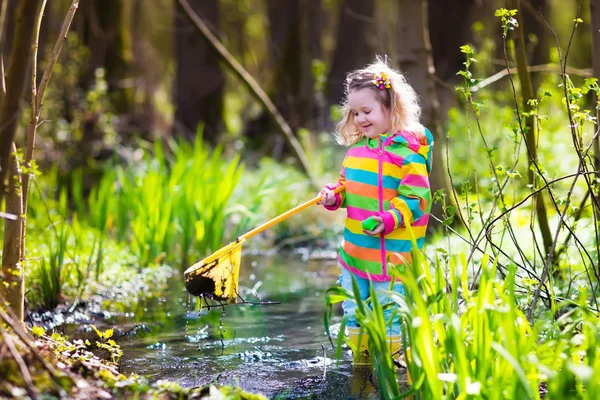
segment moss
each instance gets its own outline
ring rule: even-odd
[[[166,381],[149,382],[147,378],[133,374],[128,376],[119,373],[116,364],[98,357],[88,350],[89,343],[80,340],[70,341],[64,336],[56,334],[50,336],[40,334],[37,340],[30,338],[35,347],[35,353],[28,347],[21,344],[20,339],[10,333],[6,333],[17,344],[17,348],[32,378],[33,390],[37,393],[44,394],[46,398],[71,399],[107,398],[126,399],[132,398],[147,399],[203,399],[216,391],[221,393],[227,400],[258,400],[267,399],[263,396],[247,393],[238,388],[209,386],[198,388],[182,388],[178,383]],[[17,363],[9,352],[0,353],[0,374],[3,378],[0,382],[0,398],[28,397],[27,386]],[[47,364],[42,364],[38,358],[44,359]],[[50,369],[45,365],[52,365]]]

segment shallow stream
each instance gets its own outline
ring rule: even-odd
[[[379,399],[378,391],[373,387],[368,370],[352,368],[350,355],[346,348],[338,364],[324,329],[325,291],[336,283],[339,273],[337,263],[330,259],[307,261],[300,256],[280,257],[261,257],[243,255],[239,282],[248,294],[253,288],[258,297],[250,295],[245,300],[252,301],[262,300],[281,303],[268,305],[237,305],[200,311],[190,310],[188,294],[179,287],[173,290],[171,299],[162,299],[158,306],[147,308],[142,314],[145,328],[137,334],[120,338],[119,342],[124,352],[122,367],[124,373],[134,372],[148,377],[153,381],[164,379],[177,382],[185,387],[193,387],[213,382],[222,385],[234,385],[255,393],[261,393],[272,399]],[[340,309],[336,307],[333,330],[339,327]]]

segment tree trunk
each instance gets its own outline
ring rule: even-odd
[[[522,100],[521,112],[530,112],[532,107],[528,104],[529,100],[536,98],[534,91],[530,73],[528,72],[527,53],[522,16],[522,8],[519,0],[511,0],[511,5],[518,10],[516,17],[518,21],[519,25],[515,32],[515,51],[519,78],[522,94]],[[537,124],[533,116],[522,118],[522,127],[525,131],[525,138],[529,164],[528,175],[528,182],[532,185],[533,191],[537,187],[536,183],[537,179],[531,167],[538,161],[537,148]],[[551,249],[553,240],[549,225],[547,213],[544,200],[544,192],[541,192],[533,197],[538,223],[542,237],[544,248],[546,252]]]
[[[600,0],[590,0],[591,27],[592,39],[592,56],[593,76],[599,78],[600,78]],[[593,146],[595,159],[594,164],[596,171],[600,171],[600,139],[596,136]],[[595,133],[600,129],[598,122],[598,118],[600,118],[600,114],[599,110],[596,110],[596,116]]]
[[[540,12],[545,18],[549,18],[548,13],[549,9],[547,0],[527,0],[527,2],[522,2],[520,11],[524,30],[524,37],[529,39],[525,44],[528,57],[527,61],[529,65],[540,65],[548,63],[550,55],[551,36],[540,16]],[[542,80],[543,75],[539,73],[531,75],[533,93],[535,95]]]
[[[11,147],[9,182],[8,191],[6,197],[6,212],[16,216],[16,220],[4,220],[4,227],[2,261],[2,270],[0,278],[0,295],[6,299],[8,305],[14,312],[21,322],[24,317],[24,278],[23,267],[20,261],[21,259],[22,217],[23,212],[22,207],[22,199],[20,193],[21,186],[18,159],[15,157],[16,149],[14,142]]]
[[[427,0],[421,0],[420,7],[415,7],[412,0],[399,0],[397,13],[398,17],[397,30],[395,37],[398,38],[396,50],[397,58],[396,63],[404,74],[409,82],[420,96],[422,111],[422,123],[432,131],[435,142],[433,154],[433,167],[430,177],[431,190],[433,192],[444,188],[448,202],[453,203],[452,189],[447,174],[445,154],[445,136],[442,129],[438,98],[434,80],[435,70],[429,36],[427,5]],[[434,203],[432,213],[441,219],[443,212],[441,203]],[[431,230],[439,228],[439,222],[432,218],[430,226]]]
[[[315,87],[315,77],[313,73],[313,60],[323,60],[323,51],[321,43],[324,27],[324,13],[322,0],[301,0],[301,23],[300,27],[301,31],[300,36],[302,39],[302,50],[300,56],[300,64],[302,65],[300,79],[301,82],[298,97],[299,106],[303,113],[301,124],[312,132],[322,132],[324,129],[324,121],[321,114],[322,102],[318,97],[318,93]]]
[[[287,142],[293,150],[302,168],[307,174],[314,187],[319,187],[310,167],[308,160],[304,151],[289,125],[281,115],[271,100],[250,74],[245,70],[210,30],[206,24],[194,11],[187,0],[178,0],[186,13],[190,19],[201,33],[209,42],[220,58],[236,75],[249,90],[256,100],[260,102],[264,109],[268,110],[268,115],[276,122],[281,134],[286,138]]]
[[[175,100],[176,108],[174,126],[174,131],[181,132],[190,140],[195,137],[198,124],[204,124],[204,139],[215,145],[224,129],[223,120],[223,98],[225,82],[223,73],[219,64],[217,56],[205,38],[197,32],[196,28],[187,16],[179,2],[175,2],[174,31],[176,68],[175,89]],[[219,13],[217,0],[203,0],[190,3],[195,12],[212,25],[212,32],[218,32]]]
[[[0,107],[0,208],[7,186],[7,177],[10,166],[11,150],[20,116],[23,91],[28,79],[27,72],[31,54],[31,46],[36,16],[42,0],[22,0],[19,11],[15,34],[14,44],[6,77],[6,93]]]
[[[336,45],[327,81],[326,95],[328,108],[334,105],[339,105],[344,95],[344,84],[347,73],[354,69],[361,68],[374,61],[377,38],[374,20],[374,2],[361,0],[343,0],[341,6],[338,27],[336,37]]]
[[[158,121],[154,96],[160,83],[161,73],[161,62],[154,62],[160,57],[159,52],[151,42],[149,38],[152,31],[150,25],[156,22],[148,11],[144,0],[133,0],[132,11],[130,16],[133,60],[132,65],[136,94],[136,98],[142,98],[134,103],[134,108],[132,117],[129,122],[130,127],[139,132],[144,139],[151,139],[156,136],[163,136],[168,132],[161,132]]]
[[[5,64],[9,61],[9,55],[11,55],[14,38],[16,21],[17,21],[16,16],[18,12],[19,4],[18,0],[2,0],[2,6],[6,5],[5,16],[2,29],[2,40],[0,44],[0,51],[3,56],[3,60]]]
[[[98,68],[104,68],[107,83],[112,106],[118,114],[126,114],[130,109],[131,105],[132,89],[128,90],[123,83],[130,76],[130,65],[132,61],[130,30],[125,23],[124,14],[125,0],[89,0],[81,3],[81,16],[85,18],[83,42],[89,48],[90,54],[89,65],[87,75],[81,85],[86,90],[94,82],[95,72]]]
[[[108,93],[109,105],[107,110],[95,111],[85,110],[81,139],[79,139],[75,153],[68,162],[73,166],[79,166],[88,164],[88,158],[103,159],[111,157],[114,150],[97,145],[103,142],[105,130],[101,125],[100,115],[105,112],[115,113],[119,118],[119,125],[116,129],[118,133],[125,132],[121,137],[121,143],[128,143],[133,137],[128,127],[130,115],[132,111],[135,86],[130,84],[132,58],[130,29],[125,19],[126,12],[125,8],[130,2],[126,0],[87,0],[81,2],[79,9],[74,21],[74,29],[78,34],[80,41],[88,50],[87,58],[77,83],[77,89],[87,93],[96,81],[96,74],[99,69],[103,69]],[[65,92],[66,102],[73,102],[75,106],[73,112],[77,109],[75,98],[71,93]],[[65,119],[69,121],[77,117],[70,115],[65,115]],[[71,111],[69,106],[66,113]]]
[[[590,0],[590,12],[592,40],[592,58],[593,76],[600,79],[600,0]],[[600,138],[596,136],[593,143],[594,164],[594,168],[596,172],[596,179],[599,179],[600,171]],[[596,119],[594,132],[599,132],[600,126],[599,120],[600,116],[600,110],[596,109]],[[599,100],[595,94],[592,104],[596,104]],[[597,274],[600,274],[600,265],[596,265]],[[599,241],[596,233],[596,248],[597,250]],[[598,219],[597,208],[594,206],[597,221]]]
[[[5,37],[6,25],[6,19],[8,12],[8,6],[9,0],[0,0],[0,105],[6,92],[6,87],[4,67],[4,58],[3,60]]]
[[[458,96],[453,88],[463,80],[456,72],[464,68],[464,56],[459,47],[470,42],[472,38],[472,26],[475,19],[475,13],[478,7],[477,0],[428,0],[428,21],[433,60],[435,68],[435,76],[445,84],[436,83],[436,88],[440,105],[440,116],[446,116],[449,109],[457,105]],[[493,10],[489,9],[488,19],[494,19]],[[441,124],[445,125],[445,118],[441,117]]]
[[[321,0],[289,0],[283,8],[279,0],[267,0],[267,9],[270,28],[269,53],[270,67],[274,76],[269,85],[268,93],[277,108],[295,133],[301,128],[315,129],[317,113],[315,105],[314,79],[312,72],[312,59],[320,57],[321,50],[319,33],[321,28],[320,21],[322,15]],[[277,158],[284,154],[291,154],[291,150],[282,137],[277,134],[277,129],[267,113],[263,112],[259,117],[249,123],[245,131],[250,149],[260,149],[264,152],[275,149],[273,156]]]

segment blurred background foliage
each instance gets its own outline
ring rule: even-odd
[[[346,150],[333,142],[332,134],[342,98],[345,74],[382,56],[404,73],[421,97],[423,124],[432,130],[437,144],[431,183],[438,199],[424,256],[400,274],[412,291],[407,298],[395,298],[413,354],[408,367],[422,393],[466,395],[565,398],[575,394],[597,398],[598,349],[599,231],[600,148],[597,144],[598,85],[594,77],[600,75],[600,3],[596,0],[420,0],[368,0],[189,0],[191,6],[225,47],[267,93],[299,141],[316,182],[312,183],[272,117],[187,17],[180,0],[82,0],[45,96],[37,137],[35,159],[40,175],[33,177],[28,204],[25,267],[28,309],[52,309],[100,294],[113,309],[130,310],[140,298],[165,302],[183,270],[248,230],[315,196],[322,184],[336,180]],[[245,245],[245,250],[260,254],[306,248],[334,253],[342,233],[344,215],[313,207],[269,229]],[[38,76],[43,72],[70,1],[54,0],[47,4],[41,27]],[[7,10],[0,49],[5,64],[10,59],[19,0],[0,0]],[[22,156],[30,110],[24,106],[15,140]],[[390,379],[389,398],[399,395],[395,367],[378,371],[380,380]],[[334,290],[326,298],[331,305],[354,296]],[[519,8],[517,28],[506,10],[496,17],[497,8]],[[539,205],[546,208],[549,237],[545,237]],[[540,197],[530,197],[532,192],[557,179]],[[526,147],[527,134],[535,130],[534,147]],[[363,321],[379,320],[376,313],[366,313]],[[532,149],[537,150],[537,164],[530,163]],[[21,104],[29,104],[31,93],[25,92]],[[585,178],[571,176],[588,168]],[[386,332],[381,323],[371,334]]]
[[[31,283],[55,287],[63,279],[101,278],[110,254],[125,249],[137,269],[166,263],[181,270],[253,227],[314,196],[318,192],[299,167],[297,158],[263,107],[223,62],[174,0],[90,0],[81,2],[46,94],[36,144],[36,160],[42,174],[34,180],[28,211],[27,274],[43,276],[50,267],[59,273]],[[318,185],[336,180],[345,151],[331,139],[346,72],[372,62],[376,55],[386,55],[392,66],[400,68],[422,97],[423,123],[435,132],[438,151],[434,164],[434,190],[445,189],[447,202],[456,190],[457,209],[476,226],[487,203],[492,215],[498,197],[493,186],[498,172],[511,178],[504,204],[514,203],[529,194],[527,152],[519,133],[515,105],[520,92],[517,76],[501,75],[508,65],[516,68],[514,34],[503,43],[501,22],[493,15],[497,8],[518,4],[499,0],[431,0],[423,3],[426,15],[416,14],[411,2],[384,0],[202,0],[189,3],[227,49],[267,93],[300,141]],[[593,50],[590,1],[522,0],[520,6],[528,63],[539,104],[539,162],[546,177],[554,178],[575,172],[578,159],[570,136],[559,65],[569,43],[568,71],[575,86],[582,87],[592,75]],[[269,230],[253,245],[266,251],[277,243],[329,245],[337,241],[343,216],[314,208]],[[42,72],[70,1],[56,0],[47,4],[41,28],[39,68]],[[513,212],[523,247],[536,235],[529,202]],[[2,45],[5,61],[10,53],[19,1],[7,0],[7,16]],[[465,55],[460,46],[467,44],[473,49],[471,103],[462,93]],[[435,220],[430,242],[469,247]],[[581,234],[595,247],[591,207],[584,207]],[[25,129],[29,111],[25,108],[16,138],[17,147],[25,147]],[[578,97],[579,106],[595,115],[595,101],[591,93]],[[581,181],[574,186],[573,211],[585,196],[586,188]],[[581,126],[586,144],[594,136],[593,119]],[[556,184],[557,198],[566,198],[570,182]],[[433,214],[444,220],[440,201]],[[525,254],[535,258],[533,246]],[[577,15],[581,19],[571,35]],[[506,243],[509,254],[515,244]],[[81,292],[81,282],[72,291]]]

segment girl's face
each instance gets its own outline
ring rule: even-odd
[[[391,124],[390,111],[380,103],[376,95],[375,90],[366,88],[352,91],[348,94],[348,104],[350,108],[350,112],[353,117],[354,122],[358,129],[367,137],[372,139],[379,137],[380,134],[387,133],[391,130]]]

